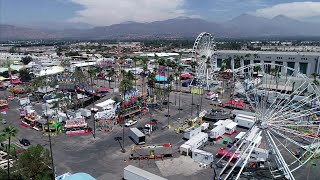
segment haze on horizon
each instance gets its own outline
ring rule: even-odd
[[[284,15],[288,17],[304,21],[315,22],[320,23],[320,2],[316,1],[303,1],[297,2],[289,0],[200,0],[202,1],[195,0],[27,0],[9,0],[11,1],[0,0],[0,24],[7,24],[44,27],[50,28],[50,23],[55,22],[56,27],[58,23],[62,27],[67,27],[71,25],[77,28],[85,28],[95,26],[103,26],[133,21],[136,22],[150,22],[179,17],[194,17],[204,19],[208,21],[217,22],[226,21],[245,13],[251,14],[257,16],[271,18],[280,15]]]

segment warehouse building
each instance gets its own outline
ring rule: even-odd
[[[230,59],[231,63],[231,69],[233,69],[250,64],[257,63],[270,63],[282,65],[292,68],[299,71],[304,74],[309,76],[314,72],[320,75],[320,52],[290,52],[268,51],[248,51],[226,50],[221,50],[216,53],[217,57],[216,68],[220,69],[225,59]],[[289,71],[285,72],[284,68],[282,68],[281,72],[283,76],[284,75],[293,73]]]

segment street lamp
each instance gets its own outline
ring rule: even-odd
[[[122,144],[121,145],[121,140],[123,140],[123,138],[119,136],[115,137],[114,138],[114,139],[116,142],[117,140],[121,148],[123,153],[125,152],[125,150]]]

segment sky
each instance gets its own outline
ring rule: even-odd
[[[62,23],[83,23],[95,26],[103,26],[131,21],[140,22],[149,22],[179,17],[181,16],[199,18],[214,22],[219,22],[226,21],[245,13],[263,17],[271,18],[278,15],[284,15],[298,20],[320,22],[320,0],[316,1],[310,1],[270,0],[0,0],[0,24],[30,24],[57,22]]]

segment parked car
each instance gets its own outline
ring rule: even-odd
[[[135,120],[130,120],[126,122],[125,125],[127,127],[131,126],[137,123],[137,121]]]
[[[6,124],[7,123],[6,119],[3,119],[2,122],[4,124]]]
[[[20,143],[25,146],[27,146],[31,145],[30,141],[24,138],[20,140]]]
[[[192,81],[190,80],[183,82],[182,85],[184,87],[189,87],[190,86]]]

